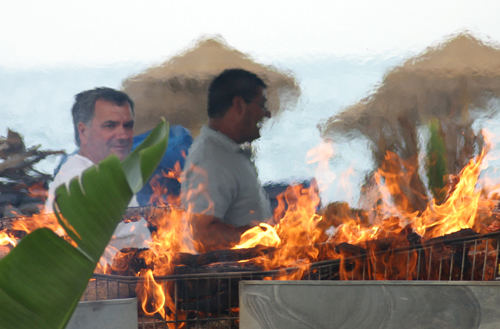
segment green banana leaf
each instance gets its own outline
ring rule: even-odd
[[[144,142],[122,162],[115,156],[108,157],[97,165],[83,172],[80,182],[77,177],[71,181],[68,189],[64,184],[56,189],[56,205],[62,215],[58,217],[59,222],[77,245],[76,248],[47,228],[39,229],[26,236],[11,252],[0,261],[0,328],[22,329],[27,328],[64,328],[68,322],[84,291],[98,261],[123,215],[134,193],[138,191],[154,171],[167,147],[168,137],[168,125],[163,120],[152,132]]]
[[[446,198],[446,192],[444,188],[446,184],[445,179],[445,175],[447,174],[446,157],[446,148],[442,129],[440,123],[436,118],[429,123],[430,137],[427,146],[427,176],[429,184],[429,188],[432,193],[437,204],[444,202]]]

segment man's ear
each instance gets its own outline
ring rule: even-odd
[[[87,129],[86,125],[82,122],[79,122],[77,126],[80,142],[80,144],[85,144],[87,140]]]
[[[232,109],[233,107],[238,115],[243,115],[243,114],[245,111],[247,104],[244,99],[240,96],[235,96],[234,98],[233,96]]]

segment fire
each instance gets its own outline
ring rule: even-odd
[[[306,187],[299,185],[291,186],[278,197],[278,206],[274,212],[274,217],[245,231],[231,249],[237,251],[241,249],[262,248],[267,250],[256,257],[240,261],[257,266],[263,270],[280,270],[280,274],[272,279],[301,279],[313,262],[338,259],[340,263],[339,275],[341,279],[351,279],[354,272],[363,272],[364,277],[372,279],[400,279],[415,278],[419,272],[417,261],[420,256],[413,250],[403,256],[392,251],[396,248],[404,248],[464,229],[472,229],[481,234],[500,227],[500,216],[493,214],[499,196],[478,188],[478,181],[488,148],[484,147],[479,155],[468,163],[456,177],[449,177],[447,188],[447,197],[441,204],[426,195],[429,201],[424,208],[415,210],[415,201],[405,192],[412,188],[411,176],[418,170],[413,164],[414,159],[402,160],[395,153],[387,152],[384,161],[373,177],[374,192],[364,191],[373,197],[372,207],[368,209],[354,209],[342,202],[321,205],[319,193],[325,189],[325,183],[343,182],[344,177],[338,178],[328,171],[328,161],[334,154],[331,143],[324,143],[309,153],[309,163],[317,163],[325,179]],[[154,229],[148,250],[129,252],[122,250],[111,264],[99,265],[98,271],[105,273],[126,271],[131,258],[140,258],[142,262],[140,269],[132,274],[141,277],[135,289],[144,314],[150,316],[158,314],[168,322],[187,317],[174,301],[175,289],[173,281],[160,281],[160,278],[179,273],[178,257],[182,253],[196,254],[205,249],[201,242],[193,238],[196,222],[190,222],[190,210],[179,209],[179,199],[165,199],[166,190],[159,184],[158,178],[152,180],[153,195],[150,199],[160,206],[147,218]],[[41,214],[24,220],[13,220],[10,230],[28,233],[39,227],[49,227],[62,234],[62,229],[53,215]],[[18,242],[15,235],[0,232],[0,246],[13,246]],[[171,172],[163,173],[163,177],[179,179],[181,170],[178,164]],[[199,190],[189,192],[206,194],[209,209],[213,205],[200,184]],[[368,260],[366,267],[356,257],[361,255]]]
[[[39,228],[49,228],[69,241],[72,241],[64,234],[64,230],[58,222],[54,214],[48,214],[42,213],[40,214],[35,214],[30,217],[23,216],[4,219],[7,227],[0,231],[0,246],[10,249],[14,248],[20,239],[26,235]]]
[[[412,211],[412,202],[401,189],[412,187],[409,179],[417,168],[411,165],[412,160],[404,161],[398,158],[395,153],[388,152],[383,165],[375,176],[381,202],[371,209],[371,220],[369,214],[361,212],[355,213],[346,206],[339,223],[338,210],[334,219],[318,215],[315,208],[319,200],[310,193],[303,193],[303,188],[299,187],[290,188],[280,197],[275,214],[279,219],[277,225],[261,224],[245,232],[236,248],[249,248],[259,246],[276,247],[276,251],[252,260],[266,269],[273,269],[307,265],[314,261],[339,258],[343,260],[350,253],[332,249],[332,245],[339,245],[345,243],[367,250],[372,268],[367,270],[369,277],[382,279],[388,275],[393,278],[403,279],[410,273],[414,272],[417,261],[417,254],[408,254],[408,261],[400,260],[401,256],[386,253],[381,256],[380,251],[385,249],[409,247],[408,235],[414,234],[422,241],[456,232],[462,229],[474,229],[480,233],[485,233],[485,225],[480,225],[476,222],[478,211],[491,215],[497,200],[485,200],[483,191],[477,189],[477,183],[488,147],[484,147],[476,159],[471,160],[455,178],[450,180],[448,196],[444,202],[438,205],[432,198],[424,211]],[[323,166],[327,158],[333,155],[332,149],[324,145],[311,152],[313,158]],[[295,274],[281,277],[287,279],[301,278],[302,270]],[[376,266],[386,269],[384,273],[376,272]],[[400,268],[397,264],[405,264],[405,268]],[[406,172],[401,172],[399,168],[405,168]],[[344,268],[344,278],[348,277]],[[324,158],[320,153],[325,150]],[[387,242],[391,247],[386,247]]]
[[[174,273],[175,265],[174,263],[175,257],[179,252],[194,252],[193,241],[189,239],[191,230],[185,218],[185,212],[175,207],[166,207],[161,209],[155,214],[151,220],[156,229],[152,234],[152,240],[149,245],[149,249],[142,255],[145,262],[146,267],[151,268],[146,271],[140,271],[137,275],[143,278],[142,285],[140,281],[136,288],[137,295],[142,302],[141,303],[143,312],[148,315],[159,314],[166,320],[174,320],[173,316],[176,314],[176,319],[181,319],[182,315],[176,308],[175,302],[172,298],[170,293],[173,289],[172,282],[168,282],[159,284],[154,281],[154,277],[165,276]]]
[[[278,251],[266,257],[260,257],[254,260],[255,263],[260,265],[266,270],[288,267],[293,267],[298,266],[298,270],[289,274],[282,273],[281,279],[296,279],[301,277],[308,264],[317,258],[319,253],[319,248],[318,244],[324,236],[323,232],[318,229],[318,224],[323,218],[315,213],[319,204],[319,198],[316,187],[305,188],[301,185],[296,185],[288,188],[279,198],[279,207],[285,208],[283,217],[279,221],[274,227],[267,224],[262,224],[248,230],[242,234],[240,242],[235,248],[249,248],[257,246],[269,246],[276,247]]]
[[[471,160],[465,168],[461,172],[457,182],[447,200],[442,204],[438,205],[432,200],[430,205],[422,215],[414,219],[414,230],[422,236],[429,238],[436,237],[455,232],[461,229],[468,228],[474,228],[476,216],[478,210],[481,193],[476,188],[482,162],[486,153],[484,148],[475,161]]]
[[[15,247],[17,244],[17,239],[6,232],[0,231],[0,246],[6,246]]]
[[[38,199],[36,198],[43,200],[47,197],[47,192],[44,187],[42,182],[37,182],[27,187],[28,191],[28,195],[33,198]]]
[[[173,179],[179,181],[181,176],[182,170],[180,163],[178,161],[174,164],[174,168],[172,170],[164,171],[156,175],[151,179],[150,184],[153,192],[150,198],[149,203],[161,206],[172,205],[178,205],[178,201],[179,201],[177,197],[172,197],[168,190],[166,186],[162,184],[162,178]]]
[[[244,232],[241,236],[240,242],[235,246],[234,245],[233,249],[238,249],[251,248],[260,245],[268,247],[278,247],[281,242],[280,238],[274,227],[266,223],[260,223],[260,224]]]
[[[395,183],[407,179],[402,177],[401,173],[392,174],[381,169],[375,176],[377,181],[382,202],[379,206],[372,208],[376,215],[375,221],[369,225],[361,223],[359,219],[349,218],[337,227],[335,240],[356,244],[366,241],[380,238],[384,234],[390,232],[398,234],[407,224],[422,237],[427,239],[455,232],[465,228],[474,228],[476,215],[480,203],[481,191],[477,190],[476,186],[480,172],[481,165],[487,150],[483,150],[475,160],[471,160],[458,176],[448,197],[444,203],[438,204],[432,199],[426,209],[421,213],[417,211],[412,212],[408,211],[408,200],[401,191],[401,184]],[[386,159],[390,162],[394,161],[395,154],[388,152]],[[391,199],[391,195],[397,195],[401,198],[393,203]],[[483,206],[492,207],[493,202],[483,203]],[[397,225],[393,225],[395,220]]]
[[[308,164],[317,164],[316,175],[319,179],[319,190],[323,191],[333,184],[337,176],[336,176],[334,172],[330,169],[329,162],[334,155],[334,149],[331,141],[327,141],[321,143],[317,146],[308,151],[306,156]]]
[[[162,286],[155,281],[153,274],[151,270],[148,270],[143,273],[144,283],[143,285],[138,285],[137,295],[141,301],[142,311],[147,315],[151,316],[157,313],[159,313],[164,319],[166,315],[164,307],[166,298]]]

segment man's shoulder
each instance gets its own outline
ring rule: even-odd
[[[52,212],[52,203],[54,198],[55,190],[59,185],[66,184],[73,178],[80,175],[84,170],[93,165],[91,160],[78,154],[71,154],[61,166],[59,170],[55,176],[53,180],[49,185],[48,196],[45,206],[46,211]]]
[[[81,172],[93,165],[93,162],[89,159],[85,157],[78,154],[73,154],[68,157],[66,161],[61,167],[59,171],[55,177],[54,176],[54,181],[56,182],[62,183],[67,181],[73,177],[81,174]]]
[[[85,169],[93,165],[94,163],[89,159],[88,158],[77,153],[69,156],[66,161],[61,167],[61,171],[63,170],[67,170],[71,169],[76,170],[81,168]]]
[[[212,165],[218,167],[222,167],[226,164],[238,162],[240,155],[236,152],[227,148],[216,141],[208,138],[203,140],[195,141],[189,151],[188,156],[186,160],[186,164],[190,163],[191,164],[199,165],[203,167]]]
[[[193,142],[189,150],[188,155],[188,159],[193,159],[191,160],[198,159],[211,158],[214,152],[218,152],[222,151],[220,146],[212,139],[208,136],[198,136]]]
[[[240,149],[238,144],[231,140],[226,136],[220,133],[205,126],[202,129],[200,134],[194,141],[189,151],[188,157],[192,154],[194,155],[191,157],[199,157],[211,159],[212,158],[226,157],[230,157],[237,156]]]

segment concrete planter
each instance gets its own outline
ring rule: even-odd
[[[93,301],[88,301],[80,302],[66,328],[67,329],[138,329],[137,302],[136,298],[127,298],[125,299],[117,299]]]
[[[451,281],[240,281],[240,329],[247,329],[331,329],[359,329],[364,328],[399,329],[403,328],[422,329],[438,328],[443,329],[496,329],[500,328],[500,282],[490,281],[477,282]]]

